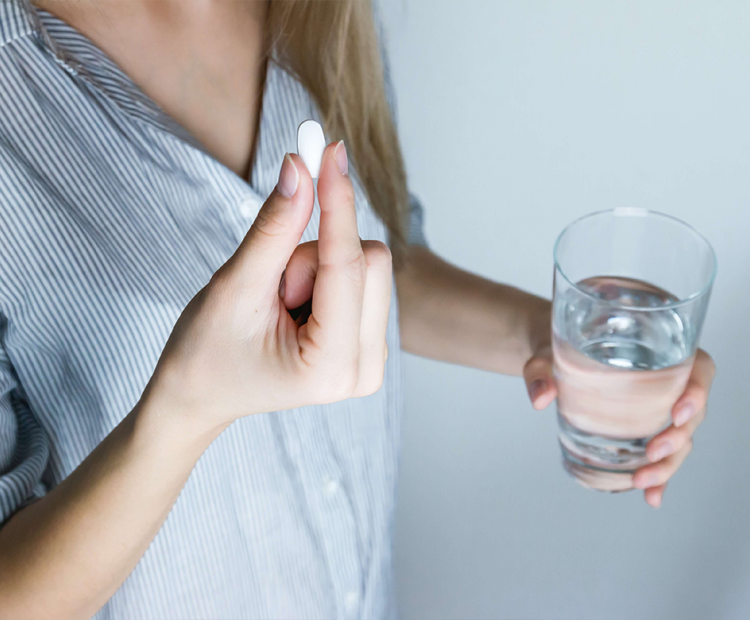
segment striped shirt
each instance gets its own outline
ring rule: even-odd
[[[183,308],[236,249],[277,180],[284,153],[294,151],[297,124],[308,118],[322,120],[309,93],[275,62],[269,62],[263,94],[259,131],[249,182],[211,157],[184,128],[169,117],[87,38],[61,20],[23,0],[0,0],[0,522],[5,523],[14,513],[62,482],[135,405]],[[388,618],[396,616],[391,565],[391,544],[401,402],[397,299],[393,297],[387,333],[389,355],[383,388],[369,397],[247,417],[236,421],[212,444],[198,462],[165,523],[130,576],[97,615],[97,619]],[[371,208],[353,166],[352,172],[360,237],[387,241],[387,230]],[[419,203],[413,198],[410,242],[422,244]],[[317,238],[319,210],[317,203],[302,242]]]

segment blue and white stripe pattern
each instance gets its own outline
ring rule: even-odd
[[[206,153],[188,133],[167,116],[88,39],[49,13],[32,8],[27,0],[0,0],[0,523],[63,480],[135,405],[183,308],[239,244],[277,179],[284,152],[294,150],[297,123],[321,116],[306,90],[276,64],[269,62],[254,164],[249,184]],[[401,402],[397,305],[394,295],[388,328],[389,355],[383,389],[370,397],[279,413],[261,414],[237,421],[214,442],[200,460],[162,528],[129,578],[98,614],[97,619],[392,618],[395,614],[391,566],[391,541]],[[353,170],[360,237],[387,241],[387,231],[371,209]],[[319,210],[317,206],[302,241],[317,238]],[[419,230],[412,230],[412,242],[424,243]],[[414,220],[420,220],[419,204],[414,200]]]

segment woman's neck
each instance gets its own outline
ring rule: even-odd
[[[173,118],[191,132],[214,157],[243,177],[249,173],[260,116],[261,97],[265,78],[264,29],[268,0],[80,0],[74,3],[61,0],[36,0],[35,4],[65,21],[88,37],[115,61],[136,84]]]

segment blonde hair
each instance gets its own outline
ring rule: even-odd
[[[372,207],[388,228],[395,265],[400,266],[404,255],[409,200],[404,165],[394,120],[386,97],[383,67],[371,0],[271,0],[268,11],[267,34],[267,51],[308,90],[315,100],[321,113],[326,134],[333,140],[343,139]]]

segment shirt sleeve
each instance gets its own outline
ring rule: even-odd
[[[390,68],[390,60],[387,48],[387,39],[380,13],[379,1],[375,0],[372,4],[383,69],[385,92],[394,124],[397,124],[397,103]],[[407,244],[414,245],[428,246],[424,231],[424,214],[421,201],[409,190],[409,213],[408,230],[406,236]]]
[[[0,314],[0,528],[16,512],[36,499],[44,496],[47,492],[41,478],[49,462],[49,448],[45,433],[33,415],[21,386],[3,344],[7,322]]]

